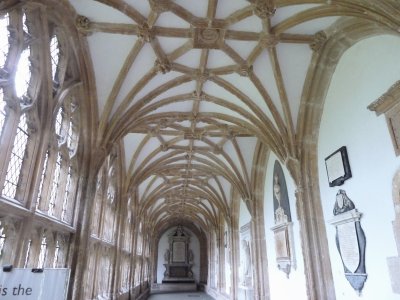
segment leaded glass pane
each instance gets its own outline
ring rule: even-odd
[[[63,203],[61,219],[65,222],[68,205],[68,202],[70,193],[71,185],[71,175],[72,177],[71,170],[71,166],[69,166],[68,170],[67,181],[65,189]]]
[[[53,179],[52,184],[50,197],[48,214],[51,216],[53,215],[54,211],[55,204],[57,196],[57,193],[59,185],[60,175],[61,167],[61,163],[62,159],[60,153],[58,153],[57,158],[55,169],[53,176]]]
[[[0,137],[1,137],[5,121],[6,117],[5,109],[6,105],[6,102],[4,100],[4,96],[3,89],[0,88]]]
[[[58,239],[56,242],[54,257],[53,264],[53,268],[56,268],[57,267],[58,259],[59,261],[60,245]]]
[[[0,258],[2,257],[5,241],[6,240],[5,229],[1,221],[0,222]]]
[[[23,51],[22,51],[19,62],[18,61],[17,70],[15,76],[15,88],[17,97],[20,98],[27,95],[29,84],[31,78],[31,74],[30,67],[31,66],[29,58],[30,56],[30,47],[28,47],[28,48]]]
[[[33,240],[29,240],[27,246],[27,250],[25,256],[24,268],[27,268],[29,260],[31,247],[32,241]]]
[[[55,131],[58,136],[61,136],[62,123],[63,119],[63,109],[64,108],[60,107],[57,113],[55,125]]]
[[[9,49],[9,39],[8,41],[9,33],[8,29],[9,21],[9,17],[7,13],[6,15],[2,16],[0,16],[0,68],[3,68],[6,62],[7,57]]]
[[[43,237],[42,239],[41,246],[40,250],[38,263],[37,267],[39,268],[43,268],[46,260],[47,254],[47,246],[46,237]]]
[[[29,29],[27,25],[27,20],[25,12],[23,15],[23,21],[22,19],[23,27],[23,31],[27,33],[29,33]]]
[[[52,79],[55,80],[57,69],[59,61],[59,55],[60,53],[59,49],[59,45],[57,36],[53,36],[50,42],[50,51],[51,57],[52,75]]]
[[[11,154],[11,158],[8,167],[4,186],[2,194],[10,198],[14,198],[16,194],[18,182],[20,177],[21,170],[27,146],[28,138],[29,136],[27,130],[28,128],[25,114],[23,114],[20,119],[19,125],[17,131],[14,141],[13,149]]]
[[[47,167],[49,154],[49,150],[48,149],[45,155],[45,159],[42,171],[41,178],[39,186],[39,189],[37,199],[36,209],[40,208],[39,207],[40,202],[42,197],[42,193],[44,181],[45,179],[45,175]]]

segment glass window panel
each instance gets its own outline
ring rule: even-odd
[[[51,217],[53,215],[56,202],[58,187],[59,187],[59,183],[61,170],[61,163],[62,159],[60,153],[58,153],[57,158],[53,179],[50,197],[49,208],[48,213]]]
[[[27,250],[25,256],[24,268],[27,268],[29,260],[30,252],[32,241],[33,240],[29,240],[27,246]]]
[[[6,238],[5,231],[5,229],[1,221],[0,222],[0,259],[2,256],[4,247]]]
[[[0,16],[0,68],[3,68],[6,62],[7,57],[9,49],[9,39],[8,41],[9,33],[8,29],[9,21],[9,17],[7,13],[6,15],[2,16]]]
[[[47,257],[47,246],[46,237],[42,237],[41,247],[40,250],[38,263],[37,267],[39,268],[43,268]]]
[[[1,136],[3,129],[6,118],[5,107],[6,107],[6,103],[4,99],[4,96],[3,89],[0,88],[0,136]]]
[[[52,79],[55,80],[57,69],[59,61],[59,55],[60,53],[59,49],[59,45],[57,36],[53,36],[50,42],[50,51],[51,57],[52,75]]]
[[[53,263],[53,268],[56,268],[57,267],[58,259],[59,261],[60,245],[58,239],[56,242],[55,251]]]
[[[29,33],[29,29],[27,25],[27,20],[25,12],[23,15],[23,21],[22,19],[23,25],[23,31],[27,33]]]
[[[58,136],[61,136],[62,123],[63,119],[63,109],[64,108],[60,107],[57,113],[55,125],[55,131]]]
[[[29,84],[31,77],[31,73],[30,68],[31,64],[29,59],[30,55],[30,46],[23,51],[22,52],[19,61],[17,65],[17,68],[15,76],[15,89],[17,97],[20,98],[27,95],[28,87],[29,89]]]
[[[71,177],[72,175],[71,166],[69,166],[67,178],[66,188],[65,188],[63,204],[62,211],[61,220],[65,221],[66,219],[67,210],[68,206],[68,202],[70,193],[71,185]]]
[[[27,147],[28,138],[29,136],[27,130],[28,128],[25,114],[23,114],[20,119],[19,125],[17,129],[17,133],[14,140],[13,151],[12,149],[11,158],[8,167],[3,190],[2,194],[10,198],[14,198],[16,194],[18,182],[21,174],[22,165]]]
[[[42,171],[41,178],[39,186],[39,189],[37,199],[36,209],[40,208],[39,207],[40,202],[42,198],[42,193],[44,181],[46,176],[45,175],[47,167],[49,154],[49,150],[47,150],[45,155],[45,159]]]

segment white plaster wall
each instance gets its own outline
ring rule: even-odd
[[[247,207],[244,202],[244,201],[241,200],[240,203],[239,223],[239,230],[244,225],[250,222],[251,221],[251,217],[250,213],[247,208]]]
[[[297,217],[295,191],[295,185],[290,175],[285,166],[281,164],[285,177],[287,187],[293,227],[294,252],[296,260],[296,269],[292,268],[288,279],[285,273],[277,268],[276,259],[276,254],[274,240],[274,234],[271,228],[275,225],[274,220],[273,195],[273,174],[274,164],[277,159],[276,155],[271,152],[268,160],[264,194],[264,219],[267,248],[268,266],[268,273],[270,288],[270,293],[271,299],[284,300],[288,300],[297,299],[295,300],[307,299],[306,288],[306,283],[304,273],[303,257],[301,251],[300,229]]]
[[[165,267],[164,266],[164,254],[166,249],[169,249],[168,236],[170,234],[176,230],[176,227],[173,227],[165,232],[160,239],[158,246],[158,250],[157,273],[157,283],[161,283],[164,276]],[[190,243],[189,248],[193,251],[194,257],[194,264],[192,268],[194,279],[198,284],[200,276],[200,244],[198,239],[196,235],[192,231],[185,227],[183,227],[185,232],[189,233],[190,237]]]
[[[396,81],[400,79],[400,38],[392,36],[380,36],[361,41],[348,50],[341,59],[333,77],[327,96],[321,122],[318,151],[319,181],[331,261],[337,299],[368,299],[372,300],[381,299],[400,299],[400,295],[396,295],[392,293],[386,258],[395,255],[396,251],[391,222],[394,218],[392,195],[392,179],[396,170],[400,165],[400,158],[395,157],[384,116],[377,117],[374,112],[368,111],[367,106],[381,95]],[[335,228],[327,222],[332,219],[335,196],[339,189],[344,189],[359,211],[363,213],[361,221],[366,237],[366,269],[368,277],[360,297],[356,293],[345,278],[341,260],[335,244]],[[347,181],[340,187],[329,187],[324,161],[325,157],[341,147],[346,145],[353,177]]]

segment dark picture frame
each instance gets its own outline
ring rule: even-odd
[[[329,185],[331,187],[343,185],[346,180],[352,177],[346,146],[343,146],[337,150],[327,157],[325,159],[325,163],[327,174]]]

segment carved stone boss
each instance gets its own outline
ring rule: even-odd
[[[364,286],[367,276],[365,264],[365,258],[366,238],[360,222],[362,214],[356,209],[354,204],[346,194],[345,190],[339,190],[336,196],[336,200],[333,212],[334,218],[328,222],[336,227],[336,245],[342,261],[346,278],[354,289],[360,294]]]
[[[290,272],[292,267],[296,269],[296,264],[294,252],[293,231],[292,226],[290,208],[285,178],[282,168],[278,161],[275,161],[273,176],[273,188],[274,210],[274,215],[275,225],[271,229],[274,233],[276,256],[277,268],[282,271],[289,277]]]

